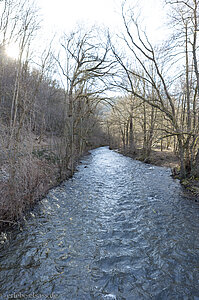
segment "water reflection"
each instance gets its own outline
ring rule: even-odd
[[[24,227],[23,231],[13,232],[9,241],[8,235],[0,238],[0,265],[1,299],[20,299],[20,292],[24,299],[33,299],[33,293],[40,299],[56,298],[61,300],[70,299],[76,300],[103,299],[131,300],[136,299],[199,299],[199,239],[198,204],[185,197],[179,183],[170,177],[170,170],[143,164],[109,150],[106,146],[92,151],[90,156],[85,157],[74,177],[57,188],[53,189],[34,211]]]

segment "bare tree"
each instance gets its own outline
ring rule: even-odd
[[[112,43],[112,51],[117,61],[121,68],[123,75],[115,77],[114,85],[133,95],[137,98],[162,112],[167,120],[170,122],[171,126],[164,128],[165,138],[171,136],[176,136],[178,141],[178,146],[181,165],[181,178],[185,177],[189,171],[190,157],[188,150],[194,133],[191,124],[191,116],[190,83],[188,46],[189,38],[188,32],[189,28],[187,23],[183,24],[184,30],[183,55],[186,67],[186,76],[185,80],[186,84],[186,103],[184,113],[186,121],[186,126],[182,127],[179,118],[177,110],[177,103],[180,103],[181,90],[176,91],[176,82],[183,76],[179,73],[178,54],[176,48],[170,43],[162,49],[153,46],[149,40],[145,32],[141,30],[138,20],[135,16],[133,10],[128,7],[126,1],[122,7],[122,15],[125,31],[120,40],[127,46],[127,56],[130,56],[134,63],[129,64],[127,59],[120,54],[115,46]],[[144,89],[154,92],[143,93]],[[138,86],[134,84],[136,80],[139,82]],[[124,82],[124,76],[126,79]]]
[[[56,60],[61,71],[62,80],[66,90],[66,100],[68,105],[66,105],[66,132],[69,131],[70,135],[71,162],[72,164],[71,168],[73,173],[73,162],[76,151],[81,152],[83,148],[82,143],[86,144],[86,140],[83,136],[83,121],[90,116],[95,108],[101,101],[106,100],[104,93],[108,88],[106,83],[106,79],[109,75],[113,62],[108,58],[109,50],[109,45],[98,40],[97,35],[97,31],[93,29],[87,32],[85,32],[81,29],[76,32],[72,32],[68,37],[65,33],[61,42],[61,50]]]
[[[18,108],[21,103],[18,103],[23,100],[19,96],[20,90],[20,86],[24,80],[24,76],[27,71],[28,63],[28,59],[29,48],[32,40],[35,34],[39,27],[39,22],[37,16],[37,12],[36,8],[32,5],[31,6],[28,0],[22,4],[20,19],[21,23],[19,29],[19,37],[18,35],[19,43],[19,53],[16,77],[14,90],[12,102],[10,122],[11,133],[10,137],[12,141],[13,134],[16,132],[17,125],[16,127]],[[19,136],[19,130],[17,130],[17,136]],[[20,123],[19,128],[21,128],[22,125]],[[22,119],[25,117],[22,115]],[[24,113],[25,115],[25,108]]]

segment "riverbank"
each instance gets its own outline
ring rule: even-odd
[[[180,163],[178,158],[172,151],[168,150],[161,151],[157,150],[153,150],[151,154],[151,156],[149,160],[149,163],[159,166],[167,167],[171,168],[172,172],[174,178],[178,178],[178,171],[180,167]],[[180,180],[181,185],[188,191],[190,192],[199,199],[199,178],[192,177]]]
[[[30,155],[23,153],[22,157],[18,159],[14,166],[14,169],[10,166],[8,161],[4,161],[0,166],[0,231],[6,230],[8,227],[19,226],[24,223],[24,219],[38,202],[53,188],[59,186],[62,182],[67,180],[73,176],[76,171],[76,168],[82,157],[90,154],[89,150],[96,148],[100,146],[90,146],[89,148],[85,148],[82,155],[75,155],[72,160],[66,157],[63,159],[56,150],[58,150],[49,148],[50,144],[48,141],[38,144],[35,140],[33,150]]]
[[[69,179],[74,174],[77,165],[82,156],[86,155],[89,153],[87,149],[80,157],[77,156],[73,158],[73,161],[69,160],[68,167],[64,167],[64,163],[60,161],[57,153],[52,153],[47,144],[42,146],[39,150],[34,150],[29,157],[26,153],[15,162],[14,166],[10,166],[9,162],[5,161],[0,167],[0,200],[1,198],[0,207],[0,231],[2,231],[8,227],[22,225],[24,218],[41,199],[46,196],[50,189],[60,185],[64,181]]]
[[[138,152],[133,154],[129,152],[120,151],[122,150],[117,151],[124,155],[132,158],[138,160],[142,161],[145,163],[151,164],[156,166],[160,166],[164,167],[171,168],[173,177],[178,179],[178,175],[177,173],[180,167],[180,165],[179,158],[172,152],[174,151],[168,150],[161,151],[158,149],[153,149],[150,155],[144,162],[140,152],[136,151]],[[180,182],[184,188],[192,194],[199,199],[199,178],[195,178],[191,177],[192,178],[188,178],[181,180],[180,181]]]
[[[179,160],[177,156],[172,152],[174,151],[168,150],[161,151],[158,149],[152,149],[150,155],[147,159],[143,160],[143,158],[140,150],[136,151],[136,153],[133,153],[126,151],[119,150],[120,153],[126,156],[128,156],[134,159],[142,161],[145,163],[152,164],[157,166],[168,167],[172,169],[175,168],[179,168]]]
[[[71,173],[68,169],[60,179],[60,172],[58,166],[54,163],[45,159],[39,159],[36,157],[31,157],[31,159],[25,157],[18,161],[15,167],[14,174],[12,175],[8,164],[4,164],[1,170],[0,183],[0,231],[6,228],[9,226],[13,226],[21,224],[25,215],[32,209],[37,202],[45,196],[50,189],[60,184],[61,181],[65,180],[71,176]]]

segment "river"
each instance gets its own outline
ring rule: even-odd
[[[52,189],[48,194],[35,208],[25,223],[22,230],[18,229],[1,235],[0,243],[0,299],[21,299],[96,300],[126,300],[155,299],[159,300],[182,299],[195,300],[199,299],[199,206],[190,196],[186,195],[178,180],[172,179],[170,169],[148,165],[124,156],[108,149],[108,147],[102,147],[91,151],[90,155],[84,157],[73,177],[56,188]]]

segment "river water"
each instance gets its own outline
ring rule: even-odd
[[[82,160],[74,177],[48,193],[47,197],[42,200],[33,211],[23,227],[23,230],[18,229],[7,234],[1,235],[0,258],[0,299],[61,299],[84,300],[95,299],[104,300],[175,299],[199,299],[199,205],[190,197],[186,196],[178,181],[171,178],[169,169],[144,164],[110,150],[106,146],[94,150]]]

